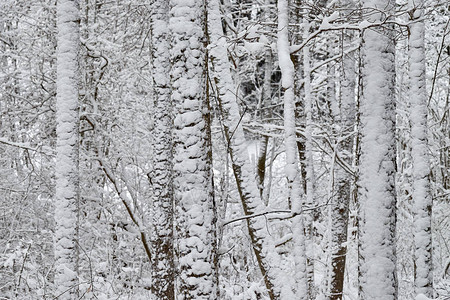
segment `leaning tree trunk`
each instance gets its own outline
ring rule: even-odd
[[[173,181],[175,212],[177,275],[177,284],[176,291],[177,299],[216,299],[217,294],[216,265],[216,218],[212,179],[212,167],[211,138],[209,129],[210,123],[210,110],[207,95],[205,44],[205,8],[204,1],[199,0],[187,1],[170,0],[170,7],[169,31],[171,35],[170,58],[173,64],[171,72],[172,84],[172,102],[174,110],[173,121]]]
[[[384,28],[380,27],[365,29],[363,36],[362,54],[363,66],[363,87],[360,107],[361,111],[361,147],[359,189],[360,196],[359,233],[359,266],[360,278],[359,295],[362,300],[368,299],[391,300],[397,299],[396,261],[395,244],[396,227],[395,152],[395,106],[394,83],[395,78],[394,59],[394,44],[392,28]],[[371,11],[368,22],[382,22],[386,15],[393,13],[394,3],[388,0],[363,0],[363,8]],[[381,11],[375,13],[371,10]]]
[[[171,137],[172,129],[170,77],[170,61],[168,33],[169,17],[169,6],[167,1],[161,0],[155,0],[153,4],[152,25],[152,53],[155,106],[155,124],[153,146],[154,152],[153,171],[151,175],[151,181],[153,189],[152,214],[153,233],[151,237],[152,291],[153,296],[162,300],[175,300],[174,279],[173,228],[173,219],[174,209],[173,205],[172,164],[172,141]]]
[[[57,97],[56,104],[57,128],[56,164],[55,168],[56,176],[55,217],[55,297],[59,299],[78,299],[78,222],[79,190],[79,114],[78,91],[79,77],[78,62],[80,38],[79,33],[79,10],[78,1],[72,0],[58,0],[57,5],[57,28],[58,32],[57,39]]]
[[[428,144],[427,137],[427,106],[425,56],[425,47],[424,42],[425,28],[423,18],[423,7],[424,1],[419,0],[414,2],[414,6],[411,7],[410,16],[411,20],[409,42],[409,53],[411,89],[410,93],[411,109],[410,113],[411,129],[412,184],[413,215],[414,253],[414,286],[416,294],[423,294],[431,298],[433,294],[432,249],[431,223],[432,205],[432,197],[430,187],[429,175],[430,171],[429,166]]]
[[[210,43],[210,53],[212,77],[216,85],[217,96],[223,117],[224,129],[228,144],[228,150],[231,158],[232,166],[239,194],[245,215],[250,215],[261,212],[266,208],[261,199],[253,170],[248,158],[248,153],[237,102],[233,91],[235,90],[228,58],[226,38],[223,33],[221,17],[218,0],[210,0],[208,4],[208,24]],[[281,287],[287,284],[279,272],[280,261],[274,246],[274,241],[267,231],[267,225],[264,219],[260,217],[254,217],[246,220],[254,252],[270,299],[282,299],[281,293],[288,290]]]

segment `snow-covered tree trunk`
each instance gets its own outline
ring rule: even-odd
[[[294,217],[292,221],[292,227],[294,246],[293,254],[296,278],[296,285],[297,299],[310,299],[311,294],[308,288],[306,272],[306,251],[304,225],[302,210],[302,202],[304,197],[304,193],[301,181],[301,176],[298,151],[296,137],[295,107],[294,84],[294,78],[295,72],[294,65],[291,59],[289,48],[289,25],[288,0],[278,0],[277,4],[278,8],[278,32],[277,43],[279,64],[282,75],[281,82],[284,93],[284,115],[285,147],[286,159],[285,172],[287,180],[288,198],[292,211],[300,214]]]
[[[248,153],[238,105],[236,101],[235,89],[228,58],[226,38],[223,34],[220,10],[218,0],[210,0],[208,4],[208,27],[211,46],[209,54],[211,61],[212,78],[216,85],[217,95],[223,117],[225,135],[228,140],[230,157],[239,195],[241,199],[245,215],[251,215],[255,213],[263,212],[266,208],[261,199],[252,165],[248,158]],[[272,237],[268,234],[266,221],[260,217],[246,219],[249,233],[259,268],[263,277],[270,299],[281,299],[283,290],[282,286],[289,283],[279,272],[280,261],[275,249]]]
[[[395,105],[394,82],[395,78],[393,33],[391,28],[378,27],[366,29],[363,34],[362,56],[363,66],[363,78],[362,97],[360,105],[361,121],[361,147],[359,189],[360,196],[359,229],[359,245],[360,299],[383,300],[393,300],[397,298],[396,259],[395,247],[396,225],[395,156]],[[386,15],[390,15],[393,11],[394,2],[386,0],[363,0],[363,8],[371,11],[368,22],[378,22],[383,21]]]
[[[206,90],[205,24],[205,2],[200,0],[184,1],[171,0],[170,5],[170,13],[169,28],[171,36],[170,57],[172,64],[171,76],[172,80],[172,104],[174,109],[173,124],[173,182],[175,207],[177,271],[176,295],[178,299],[216,299],[217,288],[216,271],[216,219],[212,180],[212,159],[209,128],[210,124],[209,105]]]
[[[410,80],[410,98],[411,144],[412,168],[412,186],[414,241],[415,248],[414,259],[414,285],[416,294],[423,294],[431,298],[433,294],[432,251],[431,219],[432,209],[432,198],[429,177],[430,170],[429,165],[428,143],[427,136],[427,105],[425,57],[425,47],[424,43],[425,33],[425,28],[423,18],[423,7],[424,1],[410,1],[410,18],[411,18],[409,42]]]
[[[155,102],[155,122],[153,146],[154,154],[153,170],[151,178],[153,188],[152,217],[153,232],[151,236],[152,262],[152,295],[158,299],[175,299],[174,288],[173,219],[174,209],[173,205],[172,164],[172,141],[171,137],[172,131],[172,113],[170,82],[170,62],[168,26],[169,22],[169,6],[166,0],[155,0],[153,4],[152,25],[152,52],[154,92]]]
[[[279,64],[282,75],[281,83],[284,93],[284,119],[285,141],[286,162],[285,171],[287,179],[288,197],[292,206],[301,210],[301,198],[304,193],[301,187],[301,178],[299,172],[298,152],[296,144],[295,119],[294,86],[294,65],[290,57],[288,29],[288,0],[281,0],[277,2],[278,10],[278,34],[277,43]]]
[[[57,0],[57,28],[58,32],[57,39],[57,94],[56,109],[57,125],[56,165],[55,169],[56,175],[55,216],[55,297],[59,299],[78,299],[78,222],[79,190],[79,110],[78,93],[79,76],[78,61],[80,40],[79,31],[79,10],[78,1],[72,0]]]

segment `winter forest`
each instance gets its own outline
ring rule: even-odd
[[[0,0],[0,299],[54,299],[253,300],[407,300],[450,299],[450,5],[444,0],[107,0]]]

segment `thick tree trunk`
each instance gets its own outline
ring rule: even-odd
[[[359,236],[360,300],[393,300],[397,298],[396,260],[395,245],[396,228],[395,151],[395,103],[394,84],[395,76],[393,31],[389,28],[379,28],[365,29],[363,36],[362,56],[363,62],[363,87],[361,103],[361,148],[359,188],[360,195]],[[368,22],[379,22],[393,11],[394,3],[387,0],[364,0],[363,7],[369,9],[382,10],[384,13],[371,13]]]
[[[170,57],[172,64],[171,76],[172,80],[172,103],[174,108],[173,125],[173,180],[175,211],[177,270],[177,285],[176,289],[177,299],[215,299],[217,294],[216,265],[216,218],[212,179],[212,162],[209,126],[209,118],[210,110],[207,95],[205,44],[205,6],[203,1],[181,1],[171,0],[170,5],[170,13],[169,28],[171,36]]]
[[[155,123],[153,147],[154,151],[154,161],[151,179],[153,188],[152,215],[153,233],[151,237],[152,261],[152,295],[158,299],[165,300],[175,300],[174,281],[173,226],[173,216],[174,212],[173,201],[172,168],[172,118],[171,113],[172,109],[170,83],[170,60],[168,32],[169,18],[169,9],[168,2],[163,0],[156,0],[153,4],[152,25],[152,41],[153,75],[155,103]]]
[[[411,20],[409,42],[409,52],[411,89],[410,92],[411,109],[410,113],[411,129],[412,182],[413,215],[414,239],[415,248],[414,259],[414,285],[416,294],[423,294],[431,298],[433,294],[432,251],[431,220],[432,208],[432,197],[430,188],[429,173],[430,173],[427,134],[427,106],[425,56],[425,47],[424,43],[425,31],[424,21],[420,19],[423,13],[423,1],[415,1],[410,13]]]
[[[57,5],[57,28],[58,32],[57,41],[57,100],[56,105],[57,127],[56,165],[55,226],[55,297],[59,299],[78,299],[78,222],[79,190],[79,110],[78,95],[79,73],[78,65],[80,40],[79,31],[79,12],[78,1],[72,0],[58,0]]]

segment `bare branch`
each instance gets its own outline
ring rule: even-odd
[[[14,147],[15,147],[40,153],[50,156],[55,156],[56,154],[55,150],[50,148],[51,147],[40,146],[32,147],[29,145],[30,144],[13,142],[3,138],[0,138],[0,143]]]

